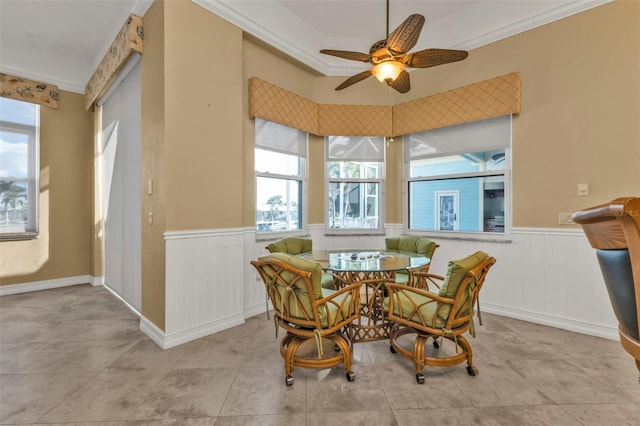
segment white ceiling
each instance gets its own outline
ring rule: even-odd
[[[62,89],[83,93],[85,85],[110,44],[130,13],[144,15],[154,0],[0,0],[0,71],[57,85]],[[386,37],[386,0],[191,0],[325,75],[351,75],[366,68],[365,64],[320,54],[320,48],[368,52],[371,44]],[[411,51],[435,47],[469,50],[611,1],[602,0],[390,0],[390,32],[412,13],[425,15],[426,22],[417,45]]]

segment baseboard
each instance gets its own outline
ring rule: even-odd
[[[264,300],[262,303],[259,303],[252,306],[245,306],[244,310],[243,315],[245,319],[248,318],[265,313],[267,308],[265,302],[264,304]],[[272,307],[271,303],[269,301],[269,309],[273,308]]]
[[[0,286],[0,296],[30,292],[77,285],[86,284],[97,285],[93,283],[95,278],[89,275],[71,277],[40,281],[16,284]]]
[[[172,333],[168,334],[159,328],[145,317],[141,315],[140,324],[140,330],[163,349],[168,349],[188,342],[203,337],[234,327],[244,323],[244,315],[233,315],[235,316],[220,319],[209,323]]]
[[[608,325],[599,324],[555,316],[551,316],[546,314],[516,309],[504,306],[481,302],[481,312],[489,313],[525,321],[588,335],[618,341],[620,340],[617,327],[612,327]]]

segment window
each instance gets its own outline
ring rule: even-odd
[[[360,137],[330,136],[326,139],[326,187],[328,202],[326,222],[327,233],[362,233],[383,232],[383,214],[382,216],[384,173],[384,137]]]
[[[405,176],[407,183],[407,196],[405,201],[408,208],[408,230],[471,233],[505,233],[508,228],[510,213],[510,167],[511,115],[494,118],[412,134],[404,137]]]
[[[38,232],[39,158],[39,105],[0,97],[0,239],[23,239],[36,237]]]
[[[256,183],[256,229],[258,233],[283,233],[302,230],[305,220],[303,216],[306,190],[307,133],[271,122],[255,118],[255,161]]]

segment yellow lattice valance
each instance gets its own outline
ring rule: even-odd
[[[58,98],[59,94],[57,86],[42,83],[35,81],[0,73],[0,95],[4,97],[46,106],[56,109],[58,108]]]
[[[406,103],[395,105],[393,109],[393,135],[402,135],[442,127],[485,119],[503,115],[520,113],[520,74],[516,72],[447,91]]]
[[[383,105],[350,105],[328,104],[320,104],[319,127],[319,134],[323,135],[348,136],[392,136],[392,107]]]
[[[105,93],[111,83],[115,78],[121,68],[133,52],[143,53],[143,22],[141,17],[131,14],[118,34],[87,84],[85,91],[85,108],[88,110],[96,100]]]
[[[300,96],[274,85],[254,77],[250,79],[249,86],[249,114],[251,118],[257,117],[308,132],[312,134],[318,134],[318,104]]]
[[[516,72],[483,81],[394,106],[378,105],[352,105],[318,104],[305,98],[254,77],[250,79],[249,96],[249,113],[251,118],[258,117],[321,136],[396,136],[504,115],[520,113],[520,74]]]

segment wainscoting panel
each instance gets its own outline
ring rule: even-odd
[[[170,232],[165,233],[166,247],[166,314],[165,337],[173,345],[229,328],[244,322],[244,312],[243,297],[244,293],[243,230],[239,229],[221,230]]]
[[[480,296],[482,311],[524,320],[591,335],[618,340],[617,324],[595,254],[581,230],[544,229],[540,228],[517,228],[512,231],[511,242],[491,242],[433,238],[441,244],[432,261],[431,272],[444,275],[449,260],[461,258],[478,250],[482,250],[497,258],[497,262],[490,271]]]

